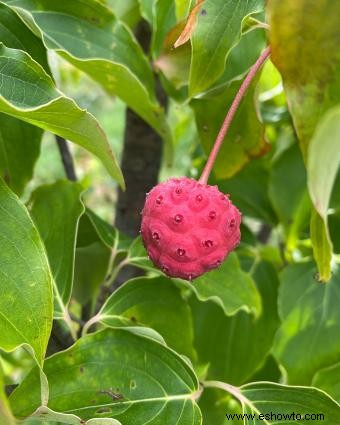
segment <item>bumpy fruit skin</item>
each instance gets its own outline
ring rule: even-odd
[[[221,193],[217,187],[198,183],[196,180],[183,177],[171,179],[154,187],[147,196],[142,215],[141,234],[144,245],[152,262],[166,274],[172,277],[177,277],[191,281],[206,272],[219,266],[240,241],[240,232],[241,214],[225,194]]]

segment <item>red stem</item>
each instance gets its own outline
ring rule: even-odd
[[[244,80],[241,85],[230,107],[220,130],[217,137],[199,181],[199,182],[203,184],[207,184],[208,179],[221,146],[236,112],[239,106],[241,101],[254,77],[259,69],[269,56],[270,54],[270,47],[267,47],[262,53],[252,67]]]

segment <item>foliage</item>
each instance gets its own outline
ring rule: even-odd
[[[323,414],[325,419],[314,422],[326,425],[340,425],[340,269],[340,126],[340,71],[339,67],[340,3],[330,0],[252,0],[246,1],[226,0],[0,0],[0,424],[69,425],[180,425],[273,424],[278,422],[266,416],[273,414]],[[119,167],[125,106],[131,108],[162,136],[165,144],[162,176],[183,175],[198,177],[225,115],[248,70],[268,43],[271,47],[271,57],[251,85],[223,143],[210,182],[217,185],[243,213],[241,244],[221,267],[191,282],[168,278],[151,264],[139,237],[132,240],[111,226],[104,198],[115,190],[112,179],[124,189],[124,177]],[[70,141],[81,178],[77,182],[61,179],[62,167],[52,145],[54,134]],[[146,52],[134,33],[142,19],[151,29],[150,49]],[[142,274],[116,289],[119,272],[133,264]],[[157,79],[168,96],[168,111],[162,107],[157,97]],[[228,419],[225,414],[257,414],[257,419]],[[93,168],[108,184],[93,184]]]

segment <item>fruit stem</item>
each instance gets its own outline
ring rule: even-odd
[[[207,184],[208,179],[221,146],[231,124],[235,114],[240,104],[242,99],[246,92],[250,84],[258,71],[263,64],[270,55],[270,47],[267,47],[261,54],[250,70],[240,87],[229,109],[224,121],[218,134],[215,142],[201,176],[199,182],[203,184]]]

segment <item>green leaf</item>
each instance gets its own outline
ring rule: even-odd
[[[306,185],[306,172],[299,146],[288,132],[288,138],[283,141],[293,144],[283,150],[281,146],[282,142],[280,138],[279,143],[278,152],[273,156],[269,173],[269,196],[278,218],[283,225],[285,237],[285,257],[290,259],[298,247],[299,240],[307,238],[309,234],[310,210],[311,205]]]
[[[2,80],[2,84],[0,88],[0,111],[49,131],[53,132],[78,144],[100,158],[113,178],[117,179],[123,186],[123,177],[110,148],[106,137],[95,118],[87,112],[78,108],[74,101],[64,96],[56,89],[52,80],[39,65],[29,55],[22,51],[7,48],[0,43],[0,73]]]
[[[240,421],[236,419],[232,420],[226,417],[226,413],[231,414],[241,414],[242,410],[238,403],[227,394],[223,393],[221,390],[213,388],[205,388],[203,393],[199,400],[199,406],[202,412],[203,420],[203,425],[242,425],[244,421]]]
[[[229,193],[234,204],[246,215],[273,224],[277,223],[277,219],[268,195],[269,175],[267,164],[264,160],[255,160],[251,162],[233,178],[221,181],[217,181],[220,190],[224,193]]]
[[[340,35],[340,27],[338,19],[340,12],[340,3],[329,0],[269,0],[267,6],[270,28],[270,37],[272,52],[272,59],[282,76],[289,107],[300,142],[305,161],[309,155],[309,145],[313,134],[320,119],[327,110],[339,102],[340,86],[340,55],[338,47],[338,42]]]
[[[118,19],[126,23],[129,27],[133,28],[137,24],[141,17],[139,7],[138,0],[108,0],[107,3]]]
[[[28,420],[24,422],[27,425],[41,425],[39,424],[54,425],[66,424],[73,425],[84,425],[84,421],[79,417],[73,414],[61,413],[55,412],[47,407],[41,405]],[[95,418],[88,421],[86,421],[86,425],[122,425],[118,420],[106,418],[100,419]]]
[[[9,187],[17,194],[21,195],[27,183],[32,179],[34,166],[39,156],[40,150],[40,143],[42,135],[42,131],[36,127],[4,114],[0,114],[0,173],[4,178]]]
[[[90,245],[96,242],[100,242],[104,244],[107,248],[111,249],[114,247],[118,246],[119,240],[119,234],[117,230],[112,226],[100,217],[90,209],[86,208],[84,213],[81,217],[79,223],[79,231],[77,235],[77,247],[82,247]]]
[[[0,179],[0,294],[0,346],[6,351],[11,351],[23,344],[27,344],[33,348],[38,363],[42,365],[51,329],[53,308],[52,283],[52,278],[44,248],[37,231],[33,224],[25,207],[21,204],[16,196],[4,184]]]
[[[323,390],[329,394],[340,404],[340,363],[337,363],[329,367],[319,370],[313,377],[312,385]]]
[[[307,166],[308,186],[312,201],[316,210],[312,215],[311,234],[313,244],[314,254],[318,267],[321,280],[328,281],[331,274],[332,245],[329,234],[328,223],[328,211],[332,192],[336,179],[340,164],[340,156],[338,152],[338,146],[340,138],[340,127],[339,123],[340,113],[340,108],[339,106],[328,111],[318,125],[311,141],[309,145]]]
[[[318,280],[322,282],[328,282],[331,277],[332,244],[330,239],[327,222],[321,217],[317,211],[313,209],[311,214],[310,233],[312,243],[314,258],[316,262],[318,269]]]
[[[340,312],[339,308],[340,290],[340,272],[336,271],[327,285],[317,282],[314,277],[317,272],[311,263],[290,265],[286,268],[282,275],[279,296],[279,311],[282,323],[276,335],[274,347],[274,355],[287,371],[289,383],[295,384],[310,385],[313,376],[319,369],[330,365],[338,361],[340,353],[340,345],[338,336],[340,331]]]
[[[41,40],[29,29],[15,12],[7,5],[0,1],[0,42],[4,43],[7,47],[22,50],[26,52],[37,62],[42,66],[47,73],[50,73],[50,71],[47,59],[47,52]]]
[[[318,127],[319,122],[328,110],[339,103],[340,87],[340,67],[339,63],[340,55],[337,48],[340,29],[337,17],[340,12],[340,3],[329,0],[317,0],[296,2],[292,0],[269,0],[268,5],[268,11],[271,30],[272,59],[282,75],[287,100],[307,167],[308,175],[308,184],[312,199],[320,216],[314,212],[312,219],[311,229],[314,254],[319,270],[320,278],[325,281],[329,281],[331,246],[325,214],[327,208],[331,189],[339,163],[339,156],[331,154],[333,141],[329,138],[337,131],[335,119],[330,116],[323,119],[327,120]],[[324,159],[331,159],[330,164],[325,164]],[[327,172],[319,174],[323,167]],[[326,178],[327,187],[322,185]],[[320,27],[320,21],[326,23]],[[326,142],[321,136],[327,137]],[[330,124],[330,130],[325,129]],[[314,37],[309,36],[314,33]],[[319,241],[322,245],[318,246]]]
[[[264,138],[264,129],[259,119],[255,106],[254,98],[256,83],[252,83],[236,114],[227,136],[225,137],[219,153],[214,164],[213,172],[217,179],[223,179],[231,177],[240,170],[253,158],[263,155],[267,151],[269,147]],[[211,92],[207,96],[192,100],[191,105],[195,114],[195,118],[200,137],[201,142],[206,153],[209,154],[228,110],[238,91],[242,81],[235,81],[230,83],[224,90],[215,95]]]
[[[293,143],[290,147],[274,157],[272,163],[270,170],[269,187],[269,196],[281,223],[287,228],[292,222],[305,194],[306,188],[306,174],[304,165],[299,147],[297,143]]]
[[[251,277],[241,269],[239,260],[235,253],[231,253],[219,268],[205,274],[194,281],[194,284],[190,284],[185,281],[182,281],[184,285],[191,289],[200,301],[204,301],[211,300],[221,307],[226,315],[234,315],[238,310],[243,310],[249,313],[254,313],[257,317],[261,312],[261,298],[255,283]]]
[[[2,372],[1,364],[0,367],[0,421],[1,425],[15,425],[15,420],[11,412],[7,398],[4,391],[3,370]]]
[[[282,378],[282,374],[278,364],[274,358],[270,353],[267,357],[265,362],[261,368],[256,371],[254,375],[248,380],[251,382],[259,381],[280,382]]]
[[[20,196],[27,182],[32,178],[34,165],[39,155],[42,132],[40,129],[4,114],[0,114],[0,172],[4,177],[8,185]],[[15,48],[23,50],[30,54],[33,59],[40,63],[45,70],[49,73],[46,50],[41,40],[32,33],[12,9],[4,4],[0,2],[0,41],[4,43],[7,47]]]
[[[102,86],[109,94],[118,96],[132,109],[154,128],[167,142],[167,150],[171,150],[172,138],[163,108],[159,104],[156,98],[154,78],[150,64],[129,28],[122,22],[118,20],[108,8],[96,0],[87,0],[86,4],[81,0],[55,2],[51,0],[33,0],[29,2],[22,0],[6,0],[35,32],[41,36],[46,47],[59,53],[62,57],[87,74]]]
[[[207,91],[207,93],[212,92],[218,93],[220,91],[225,87],[230,85],[231,81],[241,79],[243,79],[245,74],[256,61],[259,56],[266,45],[266,35],[264,29],[256,29],[243,34],[238,43],[231,50],[227,58],[224,72]]]
[[[94,304],[98,293],[100,286],[104,283],[109,271],[109,263],[111,255],[111,251],[106,246],[100,242],[95,242],[89,245],[77,248],[75,254],[75,264],[73,290],[73,295],[83,306],[90,302]]]
[[[339,144],[340,140],[340,105],[326,113],[318,125],[309,145],[307,166],[308,186],[312,201],[316,209],[322,218],[326,221],[332,191],[340,164]]]
[[[144,246],[143,245],[142,240],[140,236],[136,237],[128,249],[128,254],[123,263],[128,264],[138,267],[147,271],[152,271],[157,273],[161,273],[161,271],[155,268],[152,263],[149,259]]]
[[[90,222],[95,230],[100,240],[109,248],[118,248],[123,238],[120,237],[118,230],[104,220],[94,213],[91,209],[87,208],[84,218],[87,218]]]
[[[223,310],[213,302],[199,302],[195,297],[191,297],[190,303],[193,313],[195,346],[200,363],[208,364],[207,379],[221,379],[236,385],[242,384],[262,366],[268,353],[271,349],[274,335],[279,325],[276,303],[278,280],[275,269],[268,263],[263,262],[255,267],[254,278],[262,298],[262,314],[257,318],[242,311],[232,316],[226,316]]]
[[[103,306],[98,314],[98,320],[108,326],[119,326],[122,322],[126,325],[133,326],[136,324],[152,328],[161,334],[164,338],[167,344],[178,352],[192,358],[196,357],[192,347],[193,343],[193,334],[191,312],[189,307],[182,297],[180,288],[176,286],[174,282],[167,278],[161,276],[152,279],[144,277],[133,279],[127,282],[110,296]]]
[[[138,0],[138,1],[140,5],[141,14],[145,20],[149,22],[149,24],[152,24],[153,22],[153,11],[155,2],[152,2],[148,0]],[[156,0],[157,3],[158,0]]]
[[[84,420],[102,415],[108,418],[114,418],[123,423],[132,423],[136,425],[170,423],[201,425],[201,414],[194,400],[199,386],[196,376],[187,363],[173,351],[152,339],[141,336],[126,328],[105,330],[80,339],[69,349],[46,360],[44,369],[50,383],[50,396],[49,407],[55,411],[65,412],[79,416]],[[26,417],[39,406],[39,386],[36,373],[32,372],[13,393],[10,400],[15,414],[19,417]]]
[[[166,36],[170,30],[176,23],[176,3],[172,0],[156,0],[156,1],[153,7],[153,21],[152,44],[152,51],[154,58],[158,57],[162,50],[163,44]]]
[[[31,214],[36,224],[47,251],[49,261],[58,292],[55,308],[59,310],[58,299],[60,297],[64,305],[68,304],[72,291],[74,268],[74,261],[76,238],[79,218],[84,213],[84,206],[80,198],[84,188],[78,183],[71,182],[66,181],[59,181],[53,184],[39,187],[32,195],[31,200]]]
[[[321,425],[332,425],[340,423],[340,406],[330,397],[322,391],[315,388],[305,387],[296,387],[263,382],[246,384],[240,390],[242,396],[246,398],[244,402],[244,413],[252,414],[256,415],[257,420],[245,419],[245,424],[264,424],[268,425],[280,423],[282,421],[287,424],[299,423],[308,425],[313,418],[313,423]],[[301,419],[293,419],[292,413],[301,415]],[[261,420],[257,419],[261,413],[266,416]],[[308,416],[306,415],[320,415],[318,416]],[[288,415],[284,419],[284,415]]]
[[[197,25],[191,39],[192,45],[192,59],[190,75],[190,83],[189,90],[191,96],[195,96],[210,87],[222,74],[225,68],[226,59],[232,47],[237,44],[241,36],[242,21],[249,15],[262,10],[263,5],[261,0],[250,0],[246,2],[233,0],[206,0],[204,3],[204,13],[202,10],[198,17]]]

